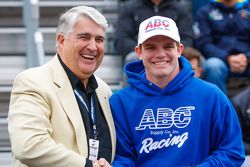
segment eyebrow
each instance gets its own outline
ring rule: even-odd
[[[75,35],[78,37],[85,36],[91,36],[91,34],[89,33],[79,33]],[[95,36],[95,38],[103,38],[101,39],[105,40],[105,37],[100,35],[96,35],[98,36]]]

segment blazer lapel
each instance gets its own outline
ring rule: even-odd
[[[83,149],[87,147],[87,141],[86,134],[83,122],[78,105],[73,92],[72,87],[69,80],[67,75],[60,63],[56,55],[55,58],[51,61],[53,61],[53,67],[52,67],[54,75],[54,82],[56,86],[56,90],[58,97],[59,98],[65,113],[66,113],[72,123],[73,126],[75,130],[76,138],[79,151],[82,155],[87,155],[88,153],[87,149]]]

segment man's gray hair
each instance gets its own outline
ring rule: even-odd
[[[66,36],[71,32],[72,32],[75,25],[78,20],[85,17],[89,17],[91,19],[95,22],[106,31],[108,27],[108,24],[106,19],[99,11],[92,7],[84,6],[79,6],[72,8],[63,14],[61,16],[59,19],[59,25],[58,23],[57,33],[61,33],[65,36]]]

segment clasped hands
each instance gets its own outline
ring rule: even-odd
[[[92,162],[92,166],[95,167],[111,167],[111,165],[109,164],[110,163],[105,160],[107,159],[101,158],[98,160],[93,160]]]

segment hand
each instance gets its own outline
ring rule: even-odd
[[[103,158],[98,159],[100,160],[96,160],[92,161],[92,163],[93,167],[111,167],[111,165]]]
[[[246,55],[241,53],[241,54],[234,55],[230,55],[228,58],[228,63],[230,67],[230,71],[233,72],[238,73],[242,73],[246,70],[248,62],[247,59]]]
[[[112,166],[108,163],[110,162],[107,162],[104,158],[100,158],[99,161],[100,166],[103,167],[110,167]]]

